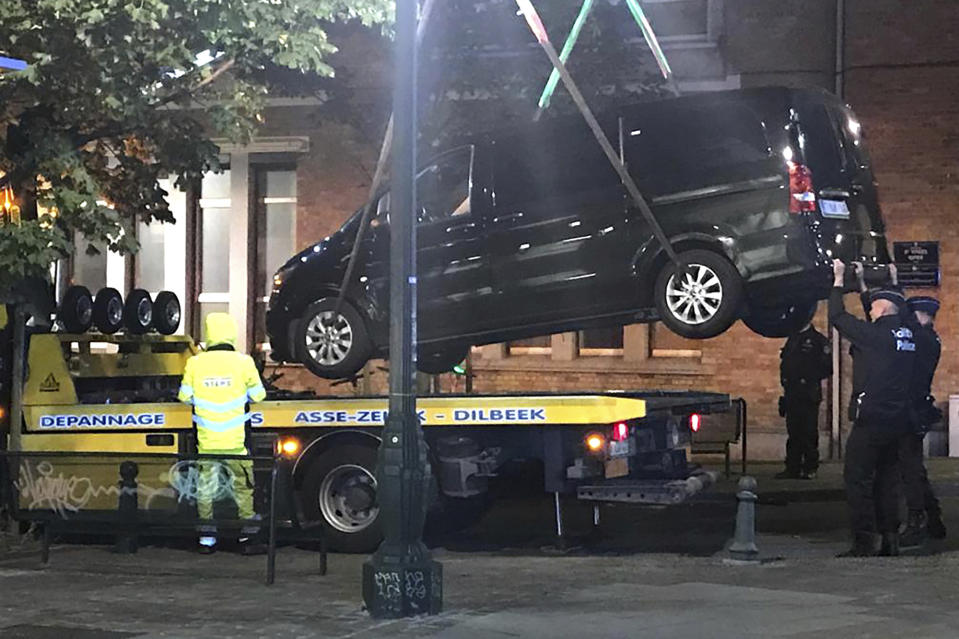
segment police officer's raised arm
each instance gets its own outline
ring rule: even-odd
[[[831,324],[836,327],[840,334],[854,343],[862,344],[868,342],[872,332],[869,322],[858,318],[847,312],[844,305],[843,294],[845,266],[840,260],[833,260],[834,280],[828,303],[828,315]]]

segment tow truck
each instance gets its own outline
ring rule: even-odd
[[[561,527],[561,495],[597,503],[620,502],[668,505],[688,499],[715,480],[715,476],[688,463],[691,423],[698,424],[702,416],[731,410],[730,396],[718,393],[661,391],[619,391],[567,394],[430,395],[418,398],[417,407],[429,448],[435,485],[431,517],[468,519],[487,505],[491,479],[505,476],[522,462],[541,463],[544,489],[556,498],[557,525]],[[71,333],[54,330],[28,336],[22,418],[16,444],[27,452],[165,453],[186,455],[196,451],[190,407],[176,402],[175,396],[186,360],[199,349],[192,337],[179,335]],[[374,471],[380,434],[386,417],[387,398],[351,396],[321,397],[273,388],[264,402],[249,406],[249,441],[252,454],[280,452],[291,460],[294,484],[307,519],[322,523],[330,549],[347,552],[370,552],[381,540]],[[86,509],[115,508],[116,471],[79,457],[74,462],[60,456],[47,467],[48,476],[29,478],[34,482],[59,482],[60,491],[33,490],[33,504],[20,502],[20,507]],[[161,499],[172,497],[170,461],[141,464],[140,482],[155,483],[149,494]],[[58,504],[43,503],[55,491]],[[11,421],[4,415],[7,443]]]

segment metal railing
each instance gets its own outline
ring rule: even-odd
[[[211,533],[255,533],[260,540],[266,528],[266,584],[274,584],[278,536],[297,541],[318,541],[320,546],[320,574],[325,576],[327,567],[326,540],[319,522],[304,523],[294,490],[291,463],[281,456],[51,451],[0,451],[0,462],[6,465],[3,493],[9,514],[15,521],[39,523],[42,527],[42,563],[49,562],[51,540],[55,533],[113,535],[117,552],[136,553],[139,536],[193,537]],[[264,513],[251,519],[217,517],[217,507],[231,500],[239,511],[238,499],[248,499]],[[213,518],[201,519],[196,509],[199,501],[210,502]],[[267,486],[257,486],[257,477],[269,475]]]

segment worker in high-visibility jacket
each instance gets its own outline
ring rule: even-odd
[[[196,428],[198,454],[246,455],[245,429],[249,416],[246,411],[247,403],[262,401],[267,396],[252,357],[236,351],[237,327],[232,317],[225,313],[210,313],[205,320],[207,346],[203,352],[193,356],[187,361],[178,396],[179,401],[193,405]],[[227,459],[200,461],[196,488],[198,515],[201,520],[213,519],[213,501],[229,497],[235,501],[240,519],[254,520],[252,461],[247,460]],[[215,552],[216,526],[206,523],[200,526],[200,551],[205,554]],[[247,526],[241,533],[241,542],[258,530],[258,526]]]

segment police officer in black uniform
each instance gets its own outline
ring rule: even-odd
[[[778,474],[777,478],[815,478],[819,463],[818,436],[819,407],[822,400],[822,380],[832,374],[831,348],[827,339],[810,324],[788,338],[781,352],[781,383],[784,391],[780,401],[780,415],[786,417],[787,436],[785,470]]]
[[[916,354],[913,332],[904,322],[900,312],[905,306],[905,297],[894,286],[883,287],[870,292],[870,308],[871,322],[856,318],[845,310],[843,296],[845,266],[840,260],[833,260],[834,281],[829,300],[829,318],[840,334],[856,346],[855,356],[863,374],[862,386],[856,398],[856,419],[846,444],[844,475],[854,540],[852,548],[840,556],[870,556],[876,554],[875,538],[877,531],[882,533],[881,555],[897,555],[899,551],[898,478],[898,457],[902,439],[914,430],[914,415],[912,397],[912,383]],[[876,501],[882,513],[877,522]]]
[[[946,531],[942,521],[940,504],[933,491],[923,462],[923,439],[928,429],[942,418],[931,392],[932,381],[941,355],[941,345],[939,337],[934,328],[934,320],[939,307],[939,301],[933,297],[918,296],[908,299],[907,305],[917,348],[915,373],[913,379],[913,398],[917,428],[914,433],[904,438],[900,458],[901,471],[909,513],[906,528],[902,536],[902,546],[919,546],[927,532],[931,537],[940,539],[945,537]]]

